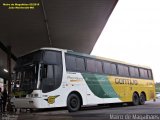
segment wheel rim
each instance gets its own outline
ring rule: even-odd
[[[140,103],[143,104],[145,100],[145,98],[143,94],[140,96]]]
[[[78,104],[78,100],[74,97],[75,98],[72,98],[70,102],[70,106],[73,108],[76,108]]]
[[[134,101],[135,105],[138,105],[139,101],[138,97],[135,93],[134,97]]]

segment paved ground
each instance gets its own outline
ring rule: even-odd
[[[37,111],[35,111],[31,113],[29,111],[25,112],[25,111],[14,113],[9,113],[3,114],[2,119],[3,120],[56,120],[54,119],[63,120],[71,120],[69,119],[78,120],[101,120],[101,119],[105,120],[112,119],[116,120],[117,119],[121,120],[123,119],[127,120],[132,119],[137,120],[135,119],[142,120],[150,120],[148,119],[156,120],[160,120],[160,99],[155,102],[151,101],[145,103],[147,104],[143,105],[135,106],[130,106],[122,105],[124,106],[118,105],[110,106],[90,107],[86,107],[79,111],[74,113],[69,113],[65,108],[57,109],[48,109]],[[8,117],[8,119],[4,119],[4,118]]]

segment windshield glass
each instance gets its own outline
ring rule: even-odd
[[[34,90],[39,89],[37,90],[42,90],[42,92],[48,92],[52,91],[56,89],[60,86],[62,79],[63,68],[62,63],[62,52],[59,51],[47,50],[39,51],[37,51],[23,56],[18,58],[16,65],[14,69],[16,72],[17,76],[16,81],[19,81],[20,83],[20,87],[16,90],[24,91],[28,93],[30,93]]]
[[[39,65],[38,64],[36,65],[32,64],[24,67],[22,67],[24,68],[20,70],[22,71],[17,71],[17,80],[20,80],[20,90],[27,91],[32,91],[34,89],[38,89],[37,86],[38,79],[38,75]]]

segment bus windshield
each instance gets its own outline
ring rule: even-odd
[[[17,79],[15,79],[20,81],[20,88],[18,88],[22,91],[27,91],[27,93],[31,93],[34,90],[42,90],[42,92],[48,92],[52,91],[56,89],[60,86],[62,79],[62,74],[63,70],[62,63],[62,53],[59,51],[51,51],[48,50],[44,51],[36,51],[32,53],[25,55],[19,58],[18,59],[16,63],[15,70],[17,74]]]
[[[32,64],[27,66],[26,66],[22,69],[20,70],[22,71],[17,71],[17,80],[20,80],[20,90],[25,91],[31,91],[35,89],[39,89],[37,88],[38,76],[39,66],[37,63],[36,65]]]

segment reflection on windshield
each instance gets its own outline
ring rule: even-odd
[[[23,69],[23,70],[17,72],[17,79],[20,80],[20,90],[29,91],[35,89],[37,89],[38,73],[38,65],[32,65],[28,66],[24,68]]]

